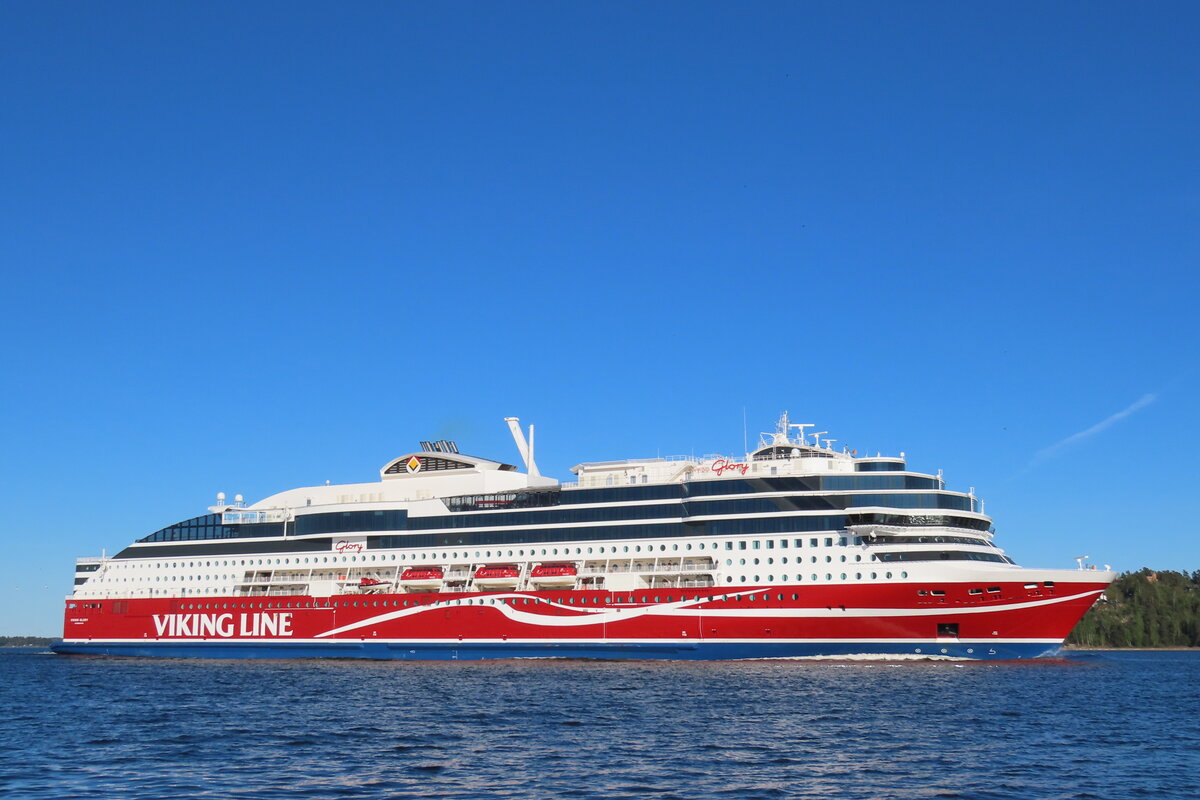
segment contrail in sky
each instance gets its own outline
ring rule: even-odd
[[[1060,451],[1070,446],[1093,436],[1107,429],[1117,422],[1129,416],[1154,402],[1157,398],[1156,394],[1151,393],[1145,395],[1126,408],[1112,415],[1087,429],[1074,434],[1037,452],[1029,464],[1030,467],[1053,456]]]

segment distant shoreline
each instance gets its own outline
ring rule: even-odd
[[[1122,647],[1090,646],[1074,644],[1064,644],[1061,649],[1072,651],[1137,651],[1152,652],[1161,651],[1165,652],[1176,651],[1200,651],[1200,647],[1178,646],[1150,647]]]
[[[0,636],[0,647],[45,647],[62,640],[56,637],[16,636]]]

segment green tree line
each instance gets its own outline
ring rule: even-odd
[[[1087,613],[1066,640],[1068,644],[1097,647],[1200,647],[1200,569],[1190,574],[1173,571],[1155,571],[1145,568],[1136,572],[1124,573],[1104,592],[1104,596]]]
[[[0,646],[46,646],[58,640],[53,638],[30,636],[0,636]]]

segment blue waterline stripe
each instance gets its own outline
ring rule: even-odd
[[[987,646],[970,643],[854,642],[841,643],[747,642],[562,643],[380,642],[265,643],[211,642],[129,642],[59,642],[50,647],[54,652],[67,655],[100,655],[135,657],[236,659],[241,658],[330,658],[384,660],[479,660],[525,658],[722,660],[812,657],[890,656],[907,658],[926,657],[990,660],[1024,659],[1057,655],[1058,643],[1034,642],[993,643]]]

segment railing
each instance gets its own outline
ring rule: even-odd
[[[600,575],[618,573],[658,574],[679,574],[714,571],[716,567],[713,563],[691,562],[683,565],[612,565],[608,567],[585,567],[580,574],[585,575]]]
[[[287,513],[284,509],[271,509],[261,511],[233,510],[222,512],[222,525],[251,524],[286,521]]]

